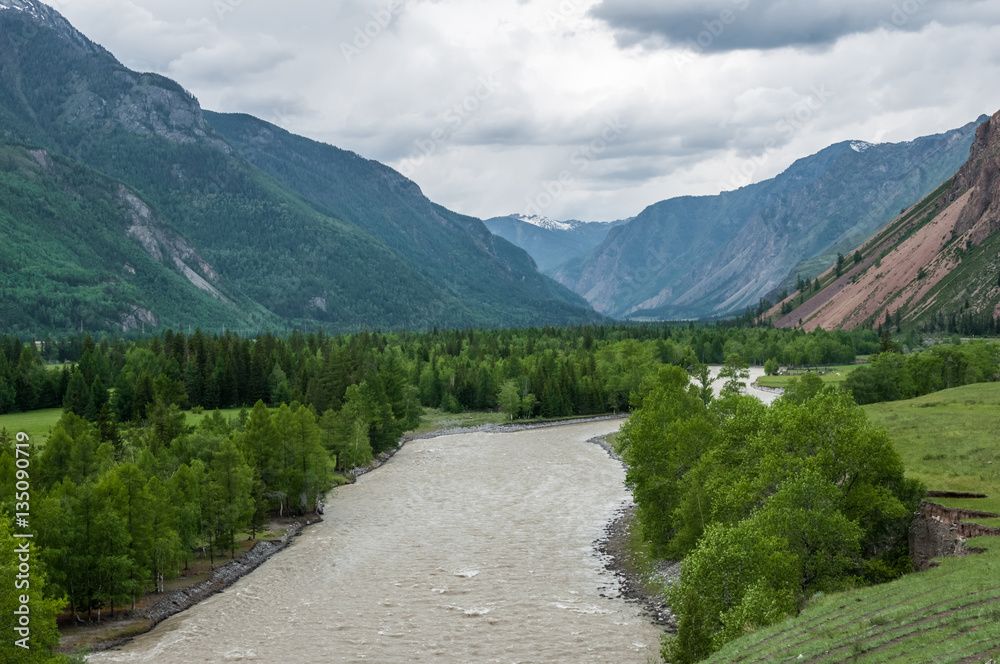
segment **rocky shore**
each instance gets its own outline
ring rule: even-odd
[[[604,536],[595,543],[596,549],[604,560],[607,570],[616,578],[618,594],[627,601],[638,603],[653,623],[664,627],[671,632],[676,632],[676,619],[665,600],[664,588],[680,579],[681,564],[670,561],[656,561],[651,569],[645,569],[636,561],[631,547],[632,537],[631,528],[637,527],[634,502],[628,501],[620,507],[606,527]],[[614,459],[625,465],[604,436],[586,441],[600,446]]]
[[[131,611],[121,611],[115,618],[93,626],[85,647],[88,651],[103,651],[124,645],[134,638],[151,630],[161,622],[228,588],[239,580],[259,567],[272,556],[286,548],[305,527],[322,521],[320,517],[313,515],[306,520],[291,523],[281,539],[259,541],[247,552],[215,569],[209,578],[189,587],[170,592],[149,606]],[[65,651],[74,644],[64,643],[61,649]]]

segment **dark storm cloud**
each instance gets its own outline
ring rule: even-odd
[[[721,52],[745,49],[768,50],[791,46],[827,48],[845,36],[882,30],[919,31],[933,22],[951,25],[972,22],[995,24],[998,18],[997,3],[990,0],[897,0],[893,2],[857,0],[679,0],[667,3],[657,0],[603,0],[590,11],[593,16],[604,21],[615,30],[619,43],[626,46],[642,43],[646,46],[685,47],[701,52]]]

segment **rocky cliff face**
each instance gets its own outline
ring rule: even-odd
[[[979,125],[967,159],[950,183],[893,222],[885,230],[859,249],[865,259],[834,281],[827,272],[825,289],[803,301],[798,293],[787,300],[800,305],[775,321],[779,327],[803,326],[806,330],[821,326],[827,329],[877,324],[898,313],[902,322],[939,330],[942,320],[956,320],[958,316],[975,318],[979,325],[1000,315],[1000,262],[996,259],[1000,248],[1000,112]]]
[[[934,503],[924,502],[916,514],[909,531],[908,541],[911,557],[917,570],[924,571],[937,565],[934,558],[959,557],[982,552],[985,550],[965,545],[968,538],[1000,535],[1000,529],[988,527],[973,523],[967,523],[965,519],[994,518],[999,515],[983,512],[947,508]]]
[[[978,128],[971,152],[970,158],[957,174],[952,190],[957,195],[971,189],[971,196],[960,216],[956,229],[956,234],[961,234],[971,231],[970,240],[973,244],[980,244],[986,237],[1000,229],[1000,111]]]

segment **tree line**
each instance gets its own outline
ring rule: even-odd
[[[513,379],[524,395],[535,394],[536,401],[524,416],[584,415],[627,409],[638,378],[654,364],[720,364],[733,353],[756,365],[772,359],[794,365],[843,363],[878,349],[879,338],[870,330],[804,333],[800,331],[684,324],[496,330],[442,331],[386,334],[370,333],[333,337],[324,334],[295,332],[282,338],[267,334],[252,339],[233,334],[209,335],[197,330],[190,334],[170,331],[145,339],[102,338],[99,342],[86,335],[56,341],[48,337],[36,343],[10,336],[0,336],[0,414],[63,406],[93,421],[105,403],[118,422],[140,421],[157,397],[183,408],[223,409],[252,405],[261,399],[269,406],[298,401],[321,412],[344,405],[348,387],[368,381],[386,369],[413,389],[421,406],[457,411],[496,409],[500,386]],[[64,363],[59,370],[46,366],[52,362]]]

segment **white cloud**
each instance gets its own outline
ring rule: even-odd
[[[992,84],[1000,74],[1000,0],[927,2],[900,28],[866,28],[879,12],[892,13],[892,3],[820,3],[807,12],[788,2],[763,1],[749,5],[773,18],[774,27],[757,27],[759,47],[718,44],[704,53],[664,46],[673,36],[648,31],[635,46],[622,38],[628,11],[679,12],[692,20],[705,14],[705,2],[615,3],[619,13],[608,16],[610,4],[593,0],[409,0],[396,9],[386,0],[305,1],[279,5],[248,0],[218,0],[231,10],[219,11],[215,0],[65,0],[57,7],[79,28],[129,65],[174,77],[212,110],[252,113],[295,132],[352,150],[407,171],[433,200],[460,212],[484,217],[520,211],[568,174],[545,213],[556,218],[609,219],[635,215],[645,206],[671,195],[716,193],[748,159],[755,159],[754,180],[774,176],[795,160],[840,140],[903,140],[951,129],[1000,108],[1000,92]],[[599,139],[608,121],[628,126],[598,152],[579,159],[580,151]],[[803,44],[782,34],[813,33]],[[822,103],[811,102],[817,89],[830,92]],[[483,95],[482,80],[497,82]]]

